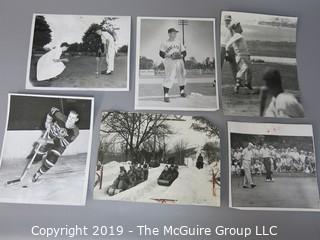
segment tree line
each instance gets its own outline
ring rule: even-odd
[[[113,21],[118,18],[108,18],[103,20],[100,24],[92,23],[84,33],[82,38],[82,42],[69,43],[70,45],[67,52],[95,52],[97,45],[98,37],[96,33],[96,30],[106,24],[113,27]],[[45,46],[52,41],[52,31],[49,25],[44,16],[38,15],[35,19],[35,25],[33,39],[33,50],[40,51],[46,51]],[[128,46],[123,44],[118,50],[119,53],[128,53]]]
[[[186,121],[180,118],[176,118],[172,115],[160,114],[130,113],[106,112],[102,114],[100,134],[100,150],[103,152],[120,152],[125,154],[125,161],[129,160],[135,163],[147,162],[154,160],[167,162],[169,158],[174,158],[176,164],[183,165],[185,158],[194,155],[196,151],[195,147],[190,147],[187,142],[182,139],[173,146],[169,146],[165,138],[174,133],[170,126],[169,121]],[[209,137],[219,137],[219,130],[208,120],[201,117],[193,117],[193,122],[190,127],[196,131],[202,132]],[[201,149],[205,155],[209,162],[219,161],[219,143],[213,141],[209,141]],[[115,146],[119,148],[121,149],[114,149]],[[167,151],[170,147],[171,152]]]

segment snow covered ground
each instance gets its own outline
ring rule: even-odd
[[[34,164],[29,171],[22,183],[14,185],[6,185],[5,183],[20,176],[26,164],[26,159],[4,159],[0,169],[0,201],[3,202],[26,203],[43,204],[55,204],[78,205],[84,205],[85,203],[87,187],[86,162],[87,154],[78,154],[80,155],[66,156],[60,158],[54,167],[41,177],[37,183],[31,183],[32,176],[38,169],[41,163]]]
[[[148,180],[130,189],[111,197],[106,195],[105,191],[107,186],[111,185],[114,180],[118,175],[120,166],[124,166],[127,170],[129,167],[128,163],[119,163],[114,161],[104,165],[103,187],[100,191],[97,185],[94,191],[94,198],[101,200],[118,200],[125,201],[146,202],[157,203],[156,199],[164,199],[175,200],[175,204],[199,205],[220,206],[220,187],[216,185],[215,193],[215,197],[213,191],[211,178],[212,166],[205,166],[203,169],[199,170],[193,166],[188,167],[184,166],[179,166],[179,176],[170,187],[160,186],[157,183],[157,179],[160,175],[164,167],[164,164],[157,168],[151,168],[149,171],[149,176]],[[215,167],[215,171],[219,167]],[[173,203],[169,201],[168,203]]]

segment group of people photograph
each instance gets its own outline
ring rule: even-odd
[[[237,122],[228,122],[229,140],[229,162],[230,184],[230,206],[238,208],[301,209],[319,209],[319,204],[315,150],[313,132],[311,125],[297,124],[281,124],[259,123]]]
[[[257,186],[252,181],[251,175],[266,175],[266,181],[274,182],[274,176],[278,173],[304,173],[314,175],[316,172],[316,165],[314,152],[302,148],[298,150],[296,146],[288,147],[282,147],[267,144],[253,143],[250,142],[246,147],[239,147],[231,150],[232,161],[231,166],[231,171],[232,175],[241,176],[245,175],[247,179],[251,179],[251,181],[244,182],[243,188],[253,187]]]

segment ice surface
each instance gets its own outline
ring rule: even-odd
[[[33,164],[23,182],[16,185],[6,185],[5,183],[20,176],[26,164],[26,159],[4,159],[4,160],[0,169],[0,201],[5,202],[25,203],[46,204],[56,204],[81,205],[85,203],[86,181],[87,181],[85,172],[86,168],[86,162],[87,154],[79,154],[60,158],[54,167],[51,168],[47,173],[42,176],[37,183],[31,183],[32,176],[38,169],[41,163]],[[22,186],[28,186],[25,188]]]

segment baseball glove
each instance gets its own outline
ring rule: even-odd
[[[171,53],[171,58],[175,60],[176,59],[182,59],[183,58],[182,54],[178,53],[180,52],[176,52],[172,54]]]

